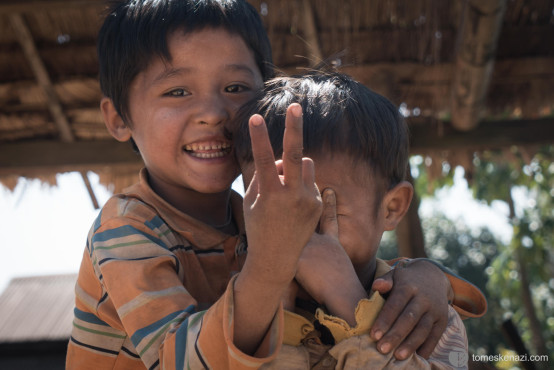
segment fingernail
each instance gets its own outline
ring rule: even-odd
[[[334,192],[332,189],[326,188],[323,193],[323,197],[326,203],[331,204],[335,203],[334,202]]]
[[[301,117],[302,115],[302,109],[300,105],[298,104],[293,104],[291,108],[291,113],[296,117]]]
[[[403,359],[402,360],[406,358],[407,358],[408,355],[408,351],[405,349],[403,349],[399,351],[398,352],[396,357],[399,359]]]
[[[378,332],[377,330],[374,334],[374,336],[376,340],[380,340],[382,338],[383,334],[383,332],[378,330]]]
[[[263,121],[261,116],[257,115],[253,115],[251,118],[251,124],[254,126],[259,126],[261,125]]]
[[[389,352],[391,348],[390,349],[391,345],[388,343],[384,343],[380,348],[382,353],[387,353]]]

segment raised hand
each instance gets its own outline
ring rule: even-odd
[[[257,114],[251,117],[249,124],[255,168],[255,173],[251,183],[246,192],[244,200],[244,211],[248,245],[248,261],[255,262],[260,279],[265,279],[269,282],[281,283],[285,281],[290,282],[295,274],[298,257],[315,229],[321,214],[321,198],[315,183],[314,165],[311,159],[302,157],[303,145],[302,116],[301,107],[297,104],[292,104],[287,110],[283,142],[282,177],[276,164],[263,118]]]
[[[321,197],[315,183],[314,165],[311,159],[303,158],[303,143],[302,112],[299,104],[291,104],[287,110],[283,143],[283,155],[282,164],[276,164],[268,136],[267,128],[262,117],[258,115],[251,116],[249,124],[255,168],[255,173],[244,197],[244,212],[248,246],[248,253],[244,266],[235,283],[235,324],[234,341],[237,346],[247,353],[252,353],[267,330],[269,324],[274,317],[282,296],[295,276],[299,256],[316,228],[322,210]],[[282,176],[278,167],[282,166]]]

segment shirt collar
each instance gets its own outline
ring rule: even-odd
[[[138,183],[124,190],[125,196],[138,198],[153,208],[156,212],[169,226],[173,230],[187,239],[196,247],[200,249],[210,249],[221,244],[227,239],[232,236],[224,233],[203,222],[196,219],[174,207],[154,192],[148,183],[148,171],[144,168],[140,171]],[[232,189],[230,199],[232,211],[239,230],[239,234],[245,234],[242,204],[242,197]]]

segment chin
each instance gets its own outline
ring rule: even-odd
[[[202,193],[209,194],[214,194],[223,192],[227,191],[232,188],[231,187],[234,180],[234,177],[232,180],[228,181],[221,181],[215,182],[213,181],[204,183],[203,186],[199,186],[197,187],[197,191]]]

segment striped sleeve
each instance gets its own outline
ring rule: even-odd
[[[96,222],[91,230],[76,286],[76,304],[72,334],[68,348],[66,369],[183,369],[187,368],[250,369],[270,360],[277,347],[279,328],[282,323],[277,316],[267,335],[269,344],[266,358],[254,358],[240,352],[232,343],[233,323],[233,309],[232,282],[228,283],[227,292],[206,311],[198,311],[198,302],[183,284],[184,269],[191,275],[203,273],[196,259],[182,260],[177,257],[174,250],[177,244],[167,225],[154,214],[137,210],[131,213],[132,217],[122,216],[118,208],[130,206],[121,202],[112,204],[111,215],[101,214],[102,222]]]
[[[126,219],[123,225],[123,220],[115,219],[108,222],[96,232],[92,239],[92,255],[93,267],[115,310],[117,317],[121,322],[122,328],[128,335],[134,348],[148,369],[157,367],[159,360],[158,351],[169,329],[174,326],[178,326],[194,312],[197,303],[181,283],[179,273],[182,268],[178,260],[162,239],[164,231],[145,224]]]
[[[154,219],[147,222],[120,217],[108,220],[91,233],[76,286],[76,305],[74,325],[67,361],[68,368],[82,368],[84,361],[106,363],[106,368],[125,368],[124,363],[133,368],[159,369],[159,350],[169,330],[180,325],[194,312],[197,303],[181,283],[182,266],[164,241],[165,225],[156,223]]]
[[[163,369],[236,369],[240,370],[257,369],[261,366],[274,360],[281,346],[284,321],[282,308],[280,308],[273,320],[257,352],[260,357],[255,357],[242,353],[233,343],[234,322],[233,317],[233,285],[235,278],[233,278],[229,284],[225,293],[208,311],[195,313],[188,318],[186,322],[168,336],[164,346],[175,348],[175,356],[169,350],[163,349]]]
[[[461,318],[457,312],[451,307],[449,307],[448,323],[446,329],[430,357],[428,362],[439,368],[443,368],[468,369],[468,340],[465,328]]]

